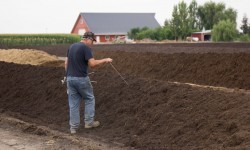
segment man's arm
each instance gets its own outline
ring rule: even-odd
[[[93,58],[92,58],[88,60],[88,64],[90,67],[94,67],[100,65],[104,63],[108,63],[114,61],[110,58],[106,58],[98,60],[96,60]]]

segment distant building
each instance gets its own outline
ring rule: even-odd
[[[191,37],[194,38],[198,38],[200,42],[201,41],[211,41],[212,39],[211,30],[206,30],[199,32],[195,32],[191,34]]]
[[[137,28],[137,27],[141,28],[146,27],[153,29],[159,27],[160,27],[160,25],[155,18],[155,13],[80,13],[71,32],[72,34],[76,34],[83,35],[85,32],[90,31],[94,33],[95,33],[96,38],[97,42],[111,42],[117,39],[128,38],[127,33],[133,28]]]

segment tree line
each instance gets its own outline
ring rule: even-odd
[[[223,3],[216,3],[212,1],[207,2],[202,5],[198,5],[196,1],[193,0],[189,5],[183,1],[174,6],[172,14],[172,18],[165,20],[164,26],[154,29],[150,29],[146,27],[142,28],[135,28],[131,29],[128,33],[129,38],[139,40],[146,38],[151,38],[149,39],[160,41],[168,39],[169,40],[184,40],[194,32],[197,32],[203,30],[212,30],[212,37],[213,41],[250,41],[250,24],[248,23],[248,19],[246,15],[244,15],[242,22],[241,28],[244,33],[240,33],[237,29],[237,25],[236,21],[237,17],[237,11],[232,8],[226,8],[226,5]]]

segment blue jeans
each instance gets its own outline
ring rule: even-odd
[[[76,129],[79,127],[80,123],[80,114],[79,112],[80,108],[80,104],[82,100],[82,98],[85,102],[85,111],[84,116],[85,114],[85,120],[84,118],[85,124],[93,123],[92,122],[94,121],[95,109],[95,98],[93,92],[93,88],[90,81],[89,77],[88,76],[86,77],[67,77],[67,90],[68,98],[70,113],[70,122],[69,120],[70,128],[72,129]]]

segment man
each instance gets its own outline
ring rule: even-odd
[[[90,32],[86,32],[83,36],[81,41],[77,43],[72,44],[69,48],[67,53],[67,57],[65,61],[65,68],[67,76],[67,90],[68,98],[70,113],[70,122],[69,120],[71,134],[75,134],[80,124],[80,116],[79,111],[80,107],[80,103],[82,99],[85,101],[85,118],[84,120],[85,124],[85,128],[94,128],[99,126],[100,122],[94,120],[95,112],[95,98],[93,92],[93,88],[91,84],[90,80],[88,76],[88,66],[93,67],[106,63],[112,62],[112,58],[107,58],[98,60],[94,59],[90,46],[92,45],[95,40],[94,33]]]

